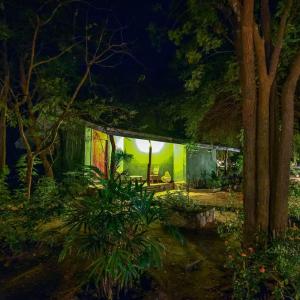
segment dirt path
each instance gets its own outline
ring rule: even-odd
[[[215,228],[206,229],[201,231],[185,230],[182,231],[186,239],[186,243],[183,247],[160,228],[156,228],[156,234],[166,246],[166,255],[164,258],[164,266],[163,270],[156,270],[151,273],[157,282],[159,282],[160,287],[156,293],[150,291],[145,299],[150,300],[158,299],[179,300],[208,300],[229,299],[227,292],[229,290],[231,277],[224,268],[224,244],[218,236]]]

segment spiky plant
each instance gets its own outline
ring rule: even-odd
[[[142,185],[129,182],[123,184],[119,178],[104,179],[100,172],[91,167],[89,171],[85,170],[81,175],[74,175],[73,180],[69,181],[69,195],[72,199],[66,207],[64,218],[64,227],[67,231],[63,250],[60,257],[61,260],[70,255],[76,255],[83,258],[88,262],[84,282],[91,282],[109,299],[122,290],[131,286],[136,282],[144,271],[151,267],[160,265],[162,245],[148,233],[150,225],[161,217],[161,208],[154,199],[152,194],[144,190]]]

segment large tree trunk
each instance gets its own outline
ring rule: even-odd
[[[274,201],[276,193],[276,183],[278,168],[278,158],[279,136],[279,126],[280,122],[279,109],[279,97],[277,93],[277,85],[276,78],[271,88],[270,103],[270,204],[269,206],[270,230],[271,232],[272,222],[274,218]]]
[[[269,224],[269,207],[270,191],[270,187],[269,144],[269,106],[270,90],[269,83],[263,82],[259,90],[258,108],[257,119],[257,163],[257,219],[256,221],[258,229],[264,232],[268,232]]]
[[[237,55],[240,62],[240,75],[242,86],[243,109],[244,145],[244,197],[245,219],[245,234],[246,240],[253,240],[255,230],[260,230],[267,234],[268,232],[280,234],[285,233],[288,215],[289,166],[292,152],[293,126],[294,119],[293,112],[293,102],[296,86],[300,71],[300,52],[293,65],[282,91],[281,106],[279,105],[277,95],[276,75],[278,68],[288,17],[292,4],[292,0],[288,0],[285,8],[282,14],[274,46],[271,39],[271,20],[269,4],[269,0],[260,0],[261,24],[255,24],[254,19],[254,0],[244,1],[242,6],[240,0],[231,0],[231,5],[239,20],[241,36],[240,40],[242,56],[237,50]]]
[[[280,136],[280,143],[278,155],[278,166],[276,182],[276,190],[272,215],[271,226],[271,230],[274,234],[279,235],[285,232],[287,226],[288,212],[288,193],[290,169],[290,162],[292,155],[293,132],[294,122],[294,97],[297,84],[300,74],[300,51],[296,57],[295,61],[293,63],[289,74],[283,87],[281,99],[282,113],[282,126]]]
[[[256,209],[256,164],[254,163],[256,160],[256,109],[257,111],[256,96],[255,69],[254,58],[253,31],[253,17],[254,1],[250,0],[245,2],[242,12],[241,20],[242,52],[242,67],[241,71],[243,104],[243,117],[244,139],[244,198],[245,220],[245,237],[250,237],[255,230],[256,222],[255,223]]]

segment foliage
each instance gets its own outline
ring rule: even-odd
[[[295,132],[294,136],[293,145],[293,154],[294,160],[299,160],[300,156],[300,134],[299,132]]]
[[[288,203],[289,211],[289,216],[293,219],[300,220],[300,186],[299,182],[292,181],[290,182],[289,191],[289,199]]]
[[[149,234],[149,226],[161,218],[161,208],[154,199],[152,194],[145,191],[141,184],[123,183],[117,178],[104,179],[99,169],[91,168],[86,168],[82,171],[73,173],[73,181],[66,194],[69,200],[64,212],[63,227],[66,231],[65,243],[60,258],[63,259],[67,256],[72,255],[85,258],[88,263],[83,283],[91,282],[110,299],[121,290],[133,285],[143,272],[151,267],[160,265],[160,254],[163,246]]]
[[[220,225],[218,229],[221,237],[225,239],[226,253],[226,267],[232,270],[233,274],[233,295],[234,299],[265,299],[271,297],[275,299],[299,299],[300,295],[300,271],[299,267],[300,263],[300,232],[298,228],[289,229],[284,240],[273,240],[265,244],[259,243],[252,246],[244,247],[242,242],[243,224],[243,215],[235,215],[234,218],[228,219],[225,223]]]
[[[200,205],[191,198],[190,198],[188,193],[178,190],[180,191],[168,191],[164,194],[160,196],[157,196],[157,199],[161,202],[163,206],[170,210],[178,211],[193,212],[197,213],[198,212],[203,211],[203,206]]]
[[[18,178],[21,184],[21,185],[25,184],[26,176],[27,164],[26,159],[26,155],[22,155],[18,160],[16,164],[16,170]],[[33,165],[32,176],[33,178],[37,178],[38,175],[37,166],[41,164],[41,163],[40,159],[36,157],[34,160]]]
[[[242,154],[238,153],[232,153],[229,158],[228,163],[228,168],[226,174],[225,173],[225,169],[220,167],[218,171],[221,182],[221,185],[223,189],[231,189],[235,190],[240,188],[242,182],[243,170],[243,158]]]
[[[233,54],[230,32],[230,27],[219,17],[225,12],[226,18],[230,18],[229,12],[223,6],[223,1],[203,1],[200,3],[196,1],[190,0],[185,2],[175,1],[172,13],[175,23],[168,35],[170,39],[176,47],[176,61],[180,75],[186,90],[186,94],[182,103],[180,113],[176,116],[185,119],[187,133],[193,137],[199,137],[199,126],[206,116],[220,99],[225,100],[230,98],[231,108],[235,100],[239,100],[240,96],[238,77],[238,67],[234,59]],[[201,138],[210,138],[208,130]],[[224,108],[223,113],[219,118],[224,118]],[[225,139],[228,138],[229,134],[227,134]]]
[[[289,215],[290,217],[295,219],[299,221],[300,221],[300,198],[298,197],[290,197],[288,202],[289,210]]]
[[[221,187],[221,180],[213,170],[209,176],[206,171],[202,171],[200,177],[198,178],[192,178],[189,183],[190,187],[198,189],[213,189]]]
[[[0,177],[0,189],[1,197],[0,204],[1,208],[0,223],[0,229],[1,251],[9,255],[26,249],[38,241],[41,231],[40,229],[42,225],[47,223],[61,213],[63,205],[63,202],[60,196],[58,186],[54,179],[46,177],[41,177],[36,184],[33,190],[32,196],[28,201],[25,197],[22,189],[17,188],[13,190],[9,189],[5,181],[5,177]]]
[[[292,197],[296,197],[296,198],[298,197],[299,199],[300,195],[300,183],[296,181],[291,181],[289,187],[289,195]]]

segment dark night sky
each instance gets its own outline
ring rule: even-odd
[[[113,97],[120,103],[126,105],[137,110],[138,114],[132,124],[132,129],[139,130],[139,126],[142,130],[162,135],[177,135],[176,132],[169,132],[165,130],[155,121],[163,119],[161,113],[153,110],[162,100],[162,94],[165,98],[171,98],[180,91],[182,90],[182,86],[178,79],[176,72],[172,70],[171,66],[175,53],[175,47],[166,37],[161,40],[162,41],[160,49],[154,46],[148,30],[149,24],[154,23],[160,28],[164,28],[169,20],[164,16],[172,0],[163,1],[164,8],[161,3],[151,0],[104,0],[100,1],[92,0],[88,2],[100,8],[99,10],[95,9],[91,9],[89,13],[97,20],[101,20],[106,14],[106,10],[110,11],[109,16],[122,26],[125,26],[124,33],[125,40],[129,43],[130,52],[134,58],[130,57],[124,57],[121,64],[117,67],[113,69],[102,69],[97,72],[97,80],[101,81],[103,94],[108,97]],[[18,138],[16,129],[9,128],[8,135],[11,139],[8,151],[14,155],[9,155],[9,164],[15,161],[20,154],[20,151],[14,148],[14,141]],[[150,126],[151,122],[157,125],[156,129]],[[159,9],[153,9],[158,5]],[[180,137],[183,131],[181,127]],[[143,118],[147,115],[146,119]]]
[[[165,39],[162,40],[162,46],[159,51],[153,44],[151,40],[150,35],[147,29],[149,24],[153,23],[164,26],[167,22],[162,13],[154,11],[155,1],[146,0],[146,1],[129,0],[129,1],[114,0],[108,3],[114,15],[126,28],[124,32],[125,38],[129,43],[132,55],[136,58],[136,62],[133,58],[125,58],[122,64],[115,70],[110,71],[117,80],[123,97],[122,101],[143,101],[138,97],[153,97],[169,91],[173,91],[179,88],[177,77],[171,70],[170,66],[175,53],[175,48],[172,43]],[[146,75],[144,81],[139,81],[140,76]],[[169,2],[165,0],[165,4]]]
[[[124,32],[124,38],[129,44],[130,52],[133,57],[124,57],[121,64],[117,68],[111,69],[103,69],[99,70],[99,80],[103,85],[103,90],[107,97],[113,96],[119,103],[129,106],[138,112],[135,119],[129,124],[125,125],[125,129],[139,130],[155,134],[170,136],[181,138],[185,137],[184,128],[184,124],[180,122],[174,126],[169,126],[170,120],[168,113],[168,106],[162,110],[159,106],[165,99],[174,103],[183,90],[183,84],[179,81],[177,72],[172,66],[174,62],[176,49],[173,43],[168,40],[166,27],[168,29],[170,20],[167,17],[172,0],[167,0],[162,3],[149,0],[145,1],[131,0],[128,1],[116,0],[106,1],[103,7],[107,8],[112,12],[110,17],[118,22],[125,27]],[[148,29],[150,24],[155,24],[158,30],[158,35],[155,36],[156,45]],[[101,12],[94,12],[95,19],[102,18]],[[99,0],[97,4],[99,8]]]

